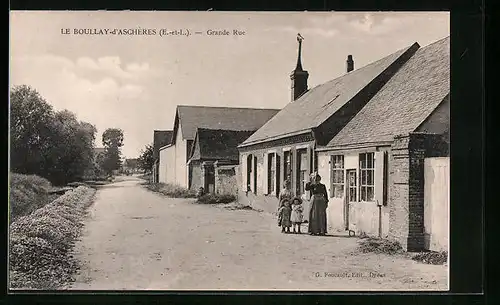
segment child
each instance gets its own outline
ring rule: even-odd
[[[293,233],[296,233],[301,234],[301,224],[303,220],[303,213],[302,200],[297,197],[293,199],[292,204],[291,221],[293,229]],[[297,232],[296,230],[297,227]]]
[[[291,221],[290,222],[291,212],[290,201],[288,200],[282,200],[282,205],[279,209],[278,214],[278,225],[282,227],[282,233],[290,233]]]

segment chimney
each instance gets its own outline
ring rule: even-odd
[[[307,71],[303,70],[301,60],[301,50],[302,42],[304,38],[299,33],[297,36],[297,40],[299,44],[298,49],[298,55],[296,67],[294,71],[293,70],[290,76],[291,80],[291,100],[292,102],[298,98],[305,93],[308,89],[307,81],[309,75]]]
[[[348,55],[346,63],[347,69],[347,73],[348,73],[354,70],[354,62],[352,56],[353,55]]]

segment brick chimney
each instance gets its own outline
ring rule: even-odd
[[[299,44],[298,49],[298,55],[296,67],[294,71],[293,70],[290,76],[291,80],[291,100],[292,102],[298,98],[302,95],[308,90],[308,86],[307,81],[309,75],[307,71],[303,70],[301,62],[301,49],[303,38],[299,33],[297,36],[297,40]]]
[[[353,55],[348,55],[346,63],[347,70],[347,74],[348,73],[354,70],[354,62],[352,56]]]

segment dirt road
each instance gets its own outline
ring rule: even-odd
[[[171,199],[151,192],[142,187],[138,178],[128,177],[122,181],[111,184],[98,191],[95,203],[91,209],[84,234],[76,246],[75,254],[85,265],[69,289],[184,290],[226,289],[247,290],[288,289],[311,290],[416,290],[447,290],[447,270],[445,266],[436,266],[417,263],[402,257],[370,254],[353,254],[357,245],[356,238],[341,236],[314,237],[307,235],[286,235],[280,233],[275,220],[271,215],[251,210],[228,210],[223,207],[194,204],[192,200]]]

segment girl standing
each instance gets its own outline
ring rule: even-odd
[[[291,221],[292,223],[293,233],[296,233],[301,234],[301,224],[303,220],[303,213],[302,200],[297,197],[293,199],[292,204]],[[297,227],[297,232],[296,230]]]
[[[291,214],[292,210],[290,206],[290,202],[288,199],[284,199],[286,200],[283,200],[282,205],[279,210],[278,213],[278,223],[282,228],[281,232],[284,233],[290,233],[290,228],[292,224],[291,221]]]

